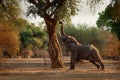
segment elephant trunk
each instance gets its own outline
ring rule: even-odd
[[[63,23],[61,22],[58,23],[61,24],[61,36],[65,36],[65,33],[63,27]]]

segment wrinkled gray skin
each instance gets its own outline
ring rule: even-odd
[[[88,60],[92,63],[99,69],[104,69],[104,65],[101,58],[99,54],[99,51],[95,46],[91,45],[83,45],[81,44],[73,37],[65,34],[63,30],[63,26],[61,26],[61,32],[60,36],[62,41],[71,52],[71,64],[70,69],[75,69],[75,63],[80,60]],[[62,22],[61,24],[63,25]]]

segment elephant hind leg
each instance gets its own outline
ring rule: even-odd
[[[101,70],[104,70],[104,66],[103,62],[100,62],[101,68]]]
[[[96,66],[98,70],[100,69],[100,65],[98,64],[94,61],[89,61],[92,63]]]
[[[104,65],[102,61],[95,61],[98,62],[100,64],[101,68],[101,70],[104,70],[104,68],[105,70]]]

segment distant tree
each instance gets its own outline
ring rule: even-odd
[[[20,45],[19,38],[19,34],[17,30],[14,25],[10,22],[6,21],[1,21],[0,24],[0,55],[2,56],[3,55],[3,51],[7,51],[11,58],[12,57],[16,57],[18,52],[19,52],[19,43]]]
[[[116,35],[111,33],[108,31],[102,31],[102,33],[106,40],[106,46],[104,48],[103,52],[103,56],[112,56],[110,57],[116,56],[120,56],[120,41],[119,41],[117,36]]]
[[[16,30],[18,30],[17,27],[12,23],[18,18],[20,11],[19,13],[20,9],[19,4],[18,5],[18,0],[0,0],[0,55],[1,53],[1,56],[3,51],[7,51],[10,56],[16,56],[17,52],[18,54],[19,48],[19,32]]]
[[[13,20],[14,22],[16,18],[19,17],[20,13],[20,8],[18,0],[0,0],[0,13],[1,11],[0,16],[1,17],[0,20],[8,20],[12,22]]]
[[[118,0],[112,0],[111,4],[110,4],[106,7],[105,11],[104,11],[100,13],[99,12],[99,17],[96,24],[97,24],[98,28],[107,29],[108,29],[114,33],[117,34],[117,35],[120,41],[120,1]]]
[[[42,46],[44,40],[45,41],[46,41],[45,32],[40,29],[40,28],[35,26],[31,24],[32,25],[28,24],[30,25],[26,26],[24,30],[20,31],[20,38],[21,44],[21,48],[27,48],[25,47],[32,45],[30,46],[35,46],[39,48],[40,47]]]

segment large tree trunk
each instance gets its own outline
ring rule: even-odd
[[[51,62],[52,62],[51,65],[52,68],[63,68],[64,66],[62,59],[62,51],[59,43],[58,40],[55,30],[56,28],[56,23],[58,22],[54,22],[53,21],[49,22],[46,22],[48,32],[49,36],[49,54]],[[46,20],[45,19],[45,21],[46,21]]]
[[[62,52],[59,44],[58,41],[56,34],[55,33],[53,34],[49,34],[53,36],[50,38],[49,44],[50,42],[49,47],[49,51],[51,62],[52,62],[51,67],[56,68],[63,68],[62,57]]]

